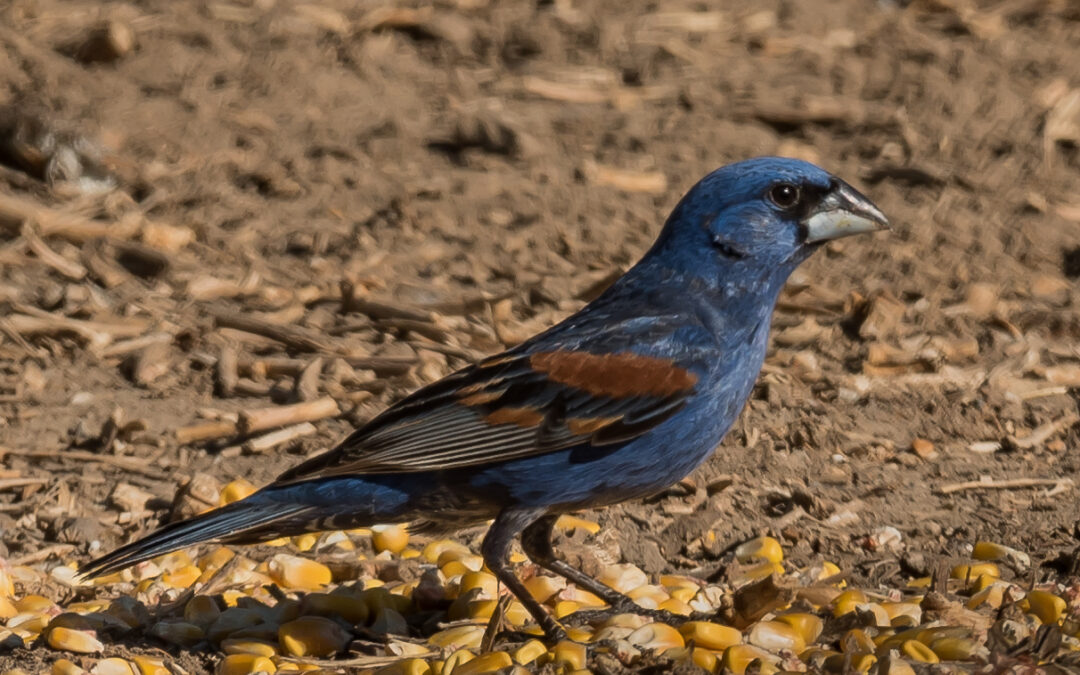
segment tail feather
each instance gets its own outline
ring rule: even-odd
[[[80,567],[79,573],[83,578],[89,579],[109,574],[143,561],[174,551],[201,543],[215,541],[227,543],[249,543],[276,538],[298,528],[297,518],[308,520],[305,513],[315,510],[311,505],[274,502],[262,502],[249,498],[189,519],[168,524],[145,537],[121,547]]]

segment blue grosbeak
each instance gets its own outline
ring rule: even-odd
[[[361,527],[384,522],[410,522],[415,530],[436,532],[494,519],[481,547],[485,563],[531,613],[550,639],[561,639],[566,633],[529,594],[508,565],[509,544],[520,533],[524,551],[533,561],[593,592],[620,611],[642,611],[630,599],[557,559],[550,541],[558,513],[648,496],[682,479],[711,454],[740,413],[763,364],[773,307],[789,274],[826,240],[887,227],[884,214],[854,188],[818,167],[800,160],[763,157],[731,164],[706,176],[678,203],[648,254],[600,297],[563,322],[517,346],[420,389],[358,429],[334,449],[286,471],[278,480],[243,500],[191,519],[174,523],[85,565],[80,572],[92,578],[200,542],[248,543],[313,531]]]

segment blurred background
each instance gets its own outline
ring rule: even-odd
[[[604,0],[308,3],[268,0],[90,2],[7,0],[0,10],[0,555],[27,565],[80,559],[174,515],[203,509],[232,478],[262,484],[416,387],[548,327],[592,298],[644,252],[681,194],[710,169],[751,155],[778,154],[814,161],[864,190],[896,224],[894,234],[836,242],[797,272],[783,295],[766,370],[743,418],[708,465],[662,496],[592,515],[612,527],[610,546],[646,571],[709,570],[732,544],[764,532],[779,537],[796,564],[826,557],[867,582],[926,573],[934,556],[961,555],[980,536],[1029,550],[1064,570],[1074,547],[1080,436],[1080,6],[1067,0],[617,2]]]

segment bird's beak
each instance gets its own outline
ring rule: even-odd
[[[811,243],[822,242],[856,234],[888,229],[889,223],[883,212],[866,197],[843,181],[836,180],[835,185],[824,197],[817,206],[812,209],[802,221],[806,229],[806,242]]]

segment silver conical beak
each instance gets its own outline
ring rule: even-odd
[[[888,220],[884,213],[865,196],[843,181],[836,180],[835,185],[824,197],[821,201],[802,221],[807,233],[806,240],[809,243],[821,242],[857,234],[876,231],[889,228]]]

